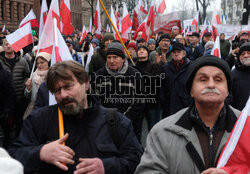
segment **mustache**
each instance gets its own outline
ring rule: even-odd
[[[73,98],[67,98],[63,99],[60,103],[60,104],[64,105],[68,103],[73,102],[77,103],[77,101]]]
[[[203,95],[204,94],[211,93],[220,94],[220,91],[216,88],[211,89],[209,88],[204,88],[206,89],[202,90],[201,94]]]

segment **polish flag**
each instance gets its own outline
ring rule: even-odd
[[[125,3],[123,3],[123,13],[122,22],[121,37],[125,43],[129,38],[128,35],[130,32],[132,27],[132,23],[129,15],[128,12],[127,8]]]
[[[196,32],[199,32],[198,27],[199,16],[199,12],[198,10],[193,20],[191,25],[194,26],[195,26],[196,30]]]
[[[147,37],[147,40],[153,35],[154,31],[154,27],[155,15],[156,17],[155,12],[155,0],[152,0],[151,3],[151,4],[148,15],[146,19],[145,25],[145,29]]]
[[[89,30],[90,33],[91,31],[91,34],[94,34],[92,22],[92,16],[90,16]]]
[[[33,10],[31,9],[29,13],[27,15],[21,22],[19,26],[19,28],[23,27],[24,25],[30,22],[31,23],[31,27],[39,27],[39,25]]]
[[[87,59],[85,67],[85,71],[88,72],[89,72],[89,64],[91,60],[92,56],[94,53],[94,49],[91,43],[90,45],[90,49],[89,50]]]
[[[221,168],[225,170],[227,173],[232,174],[246,174],[250,172],[250,148],[249,144],[250,134],[250,98],[249,98],[244,109],[242,111],[228,139],[225,147],[220,156],[217,166],[217,168]]]
[[[166,14],[167,12],[166,4],[166,0],[159,0],[161,1],[157,1],[156,4],[156,10],[158,14]]]
[[[221,58],[220,47],[220,40],[218,35],[216,38],[216,40],[213,47],[211,51],[211,55],[217,56],[217,57]]]
[[[137,30],[139,26],[138,15],[136,11],[137,10],[134,10],[132,24],[132,30],[135,31]]]
[[[6,26],[5,23],[2,29],[2,32],[6,32]]]
[[[94,32],[99,35],[101,34],[101,24],[100,11],[100,7],[99,0],[97,2],[97,3],[95,15],[94,20],[95,29]]]
[[[116,24],[116,20],[112,6],[111,4],[111,15],[110,13],[111,20],[115,27],[118,32]],[[112,29],[114,36],[116,40],[119,40],[119,38],[116,33],[114,28],[112,26]]]
[[[33,43],[33,39],[31,25],[30,23],[25,24],[25,25],[18,29],[14,32],[6,36],[6,38],[8,42],[11,46],[16,53],[26,46],[32,43]]]
[[[136,40],[138,33],[139,32],[141,31],[142,33],[142,37],[140,38],[142,38],[146,41],[147,41],[147,37],[146,33],[145,24],[146,21],[142,22],[142,23],[138,28],[134,34],[133,40]]]
[[[39,33],[39,38],[41,38],[41,35],[45,24],[48,12],[47,0],[46,2],[46,0],[42,0],[41,11],[40,18]]]
[[[86,37],[87,36],[87,32],[84,24],[82,31],[81,37],[80,40],[80,44],[82,44],[82,43]]]
[[[219,15],[215,12],[214,11],[213,16],[211,22],[212,25],[217,24],[221,24],[221,23]]]
[[[38,48],[39,52],[46,52],[50,54],[52,54],[52,50],[54,41],[53,28],[53,19],[56,19],[57,21],[57,27],[60,31],[60,22],[59,13],[58,0],[52,0],[46,21],[44,27],[43,31],[40,38],[39,39]]]
[[[71,23],[71,16],[70,5],[70,1],[68,0],[62,0],[60,8],[60,12],[61,20],[63,24],[63,26],[62,33],[66,36],[72,34],[74,32],[74,28],[72,24]]]
[[[51,66],[58,62],[70,60],[73,60],[72,55],[71,55],[69,50],[58,28],[57,19],[55,18],[53,18],[52,28],[54,41],[53,42],[53,48],[51,60]],[[50,91],[49,94],[49,105],[53,105],[57,103],[55,99],[55,97]]]
[[[119,21],[120,23],[119,18],[119,13],[118,4],[116,4],[116,10],[115,14],[116,20],[116,24],[119,31],[120,29]]]

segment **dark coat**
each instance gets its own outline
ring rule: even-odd
[[[165,79],[163,79],[163,83],[162,84],[160,97],[163,110],[163,117],[165,117],[171,115],[175,113],[181,109],[188,106],[191,102],[191,97],[189,93],[187,93],[185,85],[188,73],[188,69],[191,61],[189,59],[185,58],[184,63],[180,68],[181,69],[177,72],[174,64],[173,61],[169,62],[163,67],[164,69],[163,73],[165,74]]]
[[[120,113],[116,113],[118,132],[118,144],[114,144],[112,137],[110,134],[106,120],[106,109],[93,101],[93,107],[84,110],[82,119],[64,117],[64,126],[65,132],[69,133],[69,137],[66,142],[66,146],[70,147],[75,153],[73,160],[75,161],[75,165],[68,165],[70,171],[64,172],[55,166],[44,162],[40,160],[40,150],[43,145],[49,142],[59,139],[58,116],[58,106],[56,105],[45,107],[34,111],[24,122],[23,128],[17,140],[13,143],[9,149],[9,152],[12,157],[20,161],[24,166],[25,173],[33,173],[36,171],[39,173],[51,173],[55,174],[72,173],[75,169],[79,158],[93,158],[97,157],[101,159],[104,165],[105,173],[110,174],[132,174],[139,162],[142,154],[142,149],[135,136],[132,130],[132,126],[129,120]]]
[[[29,66],[26,60],[18,55],[16,55],[16,60],[14,68],[12,69],[10,64],[6,61],[5,54],[5,52],[1,52],[3,53],[0,53],[0,63],[2,63],[3,68],[7,70],[7,71],[11,73],[13,81],[13,84],[15,91],[18,102],[19,101],[24,98],[25,98],[24,95],[25,83],[29,76],[30,70],[29,71]]]
[[[34,109],[37,109],[42,107],[50,105],[49,104],[49,90],[48,90],[46,82],[43,82],[40,86],[38,90],[34,106]]]
[[[96,53],[91,57],[91,60],[89,66],[89,74],[93,74],[92,73],[97,71],[101,68],[105,67],[106,59],[106,54],[102,48],[98,48],[100,49],[97,49]]]
[[[193,58],[194,60],[202,56],[203,56],[205,50],[204,45],[205,47],[205,43],[203,42],[199,44],[195,49],[193,53]]]
[[[233,99],[232,106],[235,108],[241,111],[245,106],[247,101],[250,94],[250,67],[245,67],[241,65],[241,66],[239,65],[233,70],[231,74],[232,74],[233,85],[232,88],[232,101]]]
[[[123,113],[126,116],[131,120],[137,137],[140,139],[142,123],[143,119],[142,116],[144,105],[141,100],[145,96],[142,94],[137,94],[142,91],[143,87],[141,81],[141,73],[136,69],[129,66],[126,60],[120,73],[116,73],[112,74],[110,70],[108,71],[106,66],[102,68],[95,73],[91,77],[91,87],[96,95],[97,94],[100,99],[102,105],[108,108],[117,108],[119,112]]]

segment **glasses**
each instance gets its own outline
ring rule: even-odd
[[[61,89],[62,89],[67,92],[68,92],[74,88],[75,84],[76,83],[69,83],[65,85],[56,89],[55,89],[53,93],[56,95],[62,94],[61,93]]]

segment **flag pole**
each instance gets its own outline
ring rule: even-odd
[[[116,33],[119,38],[120,41],[124,47],[126,52],[130,59],[133,65],[134,67],[135,65],[135,64],[133,60],[126,47],[122,39],[121,38],[120,34],[119,33],[113,23],[104,5],[102,1],[103,0],[99,0],[99,1],[105,12],[110,22]]]

